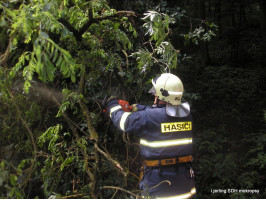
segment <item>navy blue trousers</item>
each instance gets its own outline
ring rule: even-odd
[[[196,192],[195,188],[194,177],[194,173],[190,165],[191,164],[182,164],[173,166],[149,167],[144,167],[144,174],[142,179],[140,183],[140,188],[142,191],[142,196],[145,198],[171,197],[176,198],[190,198],[194,197]]]

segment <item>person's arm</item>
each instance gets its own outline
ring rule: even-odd
[[[111,100],[107,105],[109,117],[110,117],[114,125],[115,126],[122,131],[123,131],[136,135],[140,136],[142,132],[138,130],[140,130],[146,125],[147,121],[147,116],[145,111],[146,107],[147,106],[139,105],[134,105],[133,107],[135,112],[125,112],[119,104],[117,100]]]

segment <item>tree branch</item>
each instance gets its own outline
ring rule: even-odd
[[[67,20],[63,18],[59,18],[58,21],[64,25],[70,32],[72,32],[77,41],[81,41],[82,39],[81,35],[79,33]]]
[[[125,15],[128,16],[135,16],[136,18],[136,13],[132,11],[117,11],[116,14],[115,14],[111,16],[107,16],[95,18],[93,18],[92,13],[92,11],[90,11],[89,14],[89,21],[80,29],[79,34],[82,36],[93,23],[95,23],[105,20],[110,19],[114,19]]]
[[[79,31],[74,28],[68,21],[63,18],[59,18],[58,21],[64,25],[68,30],[72,32],[77,41],[80,42],[82,41],[82,36],[89,28],[93,23],[97,23],[101,21],[109,19],[113,19],[118,18],[122,16],[135,16],[136,18],[136,13],[132,11],[117,11],[114,15],[110,16],[106,16],[102,17],[93,18],[93,15],[92,8],[90,8],[89,13],[88,19],[89,18],[88,22],[83,25],[83,26]]]
[[[89,194],[85,194],[81,193],[83,194],[78,194],[66,196],[60,197],[63,199],[71,199],[80,198],[86,195],[90,195]]]
[[[87,173],[90,178],[91,182],[90,184],[91,188],[91,197],[96,199],[97,195],[95,191],[96,183],[96,178],[97,178],[96,174],[97,170],[95,168],[97,167],[98,157],[97,155],[95,161],[96,162],[95,165],[94,172],[93,172],[90,170],[88,161],[90,158],[87,153],[87,152],[80,148],[83,155],[85,166],[86,173]],[[66,119],[66,120],[69,125],[69,126],[77,139],[81,139],[76,131],[76,130],[73,126],[73,124],[75,124],[64,112],[62,116]],[[61,105],[58,101],[55,96],[52,96],[53,101],[59,106]]]
[[[94,24],[93,12],[91,7],[89,10],[89,16],[88,17],[89,19],[87,23],[83,25],[83,26],[79,31],[80,36],[82,36],[86,31],[92,24],[93,22]]]
[[[1,56],[0,65],[1,66],[5,66],[11,51],[11,47],[13,39],[13,38],[12,36],[9,40],[9,43],[4,54]]]
[[[95,129],[92,123],[92,119],[91,119],[89,111],[83,100],[79,98],[79,103],[82,110],[85,115],[86,119],[87,127],[88,127],[91,139],[92,139],[95,141],[95,145],[97,145],[98,141],[98,134]],[[99,163],[99,157],[98,152],[95,148],[94,152],[95,156],[94,170],[93,173],[93,180],[91,183],[91,194],[92,198],[97,198],[98,192],[96,192],[97,175]],[[84,67],[81,71],[81,77],[79,83],[79,94],[84,94],[85,73],[86,72]],[[92,10],[90,10],[90,16],[92,16]],[[86,164],[88,164],[87,161]]]
[[[87,107],[80,98],[79,100],[79,103],[84,115],[85,115],[87,125],[90,135],[91,138],[89,139],[92,139],[96,141],[97,143],[98,141],[98,135],[92,123],[92,119],[91,119],[89,111]]]
[[[25,181],[23,181],[22,186],[23,187],[25,187],[29,180],[32,174],[34,165],[37,158],[37,148],[35,143],[34,136],[28,124],[24,119],[22,116],[21,112],[18,105],[16,103],[14,98],[15,98],[12,92],[9,89],[7,90],[11,98],[12,102],[13,103],[18,114],[18,116],[24,126],[28,132],[30,136],[30,137],[34,152],[34,157],[31,166],[26,170],[29,170],[29,172],[26,177]]]
[[[137,198],[141,198],[141,196],[135,194],[129,191],[119,187],[111,186],[104,186],[100,188],[103,189],[113,189],[122,191],[131,195]]]
[[[90,170],[88,166],[88,162],[89,158],[88,154],[81,148],[81,149],[84,159],[86,171],[92,182],[93,182],[94,178],[93,174]],[[75,128],[72,126],[75,124],[64,112],[62,115],[65,119],[69,125],[70,128],[74,134],[76,138],[80,139],[79,135],[76,132]],[[52,99],[56,104],[59,108],[61,105],[54,95],[52,95]]]
[[[94,144],[96,150],[101,154],[109,161],[116,167],[119,169],[124,176],[127,176],[127,174],[120,164],[121,163],[119,163],[111,158],[111,157],[107,155],[104,151],[100,149],[96,143],[95,142],[95,146]]]

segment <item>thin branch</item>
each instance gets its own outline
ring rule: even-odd
[[[34,155],[32,163],[30,167],[28,168],[29,172],[25,180],[21,185],[22,185],[22,187],[26,186],[26,185],[30,178],[32,174],[34,165],[37,158],[37,149],[34,138],[33,134],[28,124],[24,119],[22,116],[21,112],[18,105],[16,104],[14,95],[13,94],[10,89],[7,90],[11,98],[12,102],[13,103],[18,114],[18,116],[24,126],[28,132],[30,136],[30,137],[34,152]]]
[[[135,16],[136,18],[136,13],[131,11],[117,11],[114,15],[110,16],[108,16],[93,18],[93,16],[92,9],[90,9],[88,18],[89,18],[88,22],[84,24],[82,28],[79,31],[74,28],[68,21],[62,18],[58,19],[58,21],[64,25],[69,31],[73,32],[73,34],[77,41],[81,42],[82,40],[82,36],[89,28],[93,23],[97,23],[104,20],[110,19],[114,19],[118,18],[122,16]]]
[[[95,144],[95,149],[101,154],[116,167],[117,167],[124,176],[127,176],[127,174],[123,168],[120,164],[120,163],[116,161],[113,159],[102,150],[100,149],[96,143]]]
[[[134,173],[129,171],[130,176],[131,175],[135,178],[137,179],[135,180],[139,180],[139,177]]]
[[[81,98],[78,99],[79,103],[82,110],[85,115],[86,119],[87,127],[88,127],[91,139],[92,139],[95,141],[95,145],[97,145],[98,141],[98,134],[95,129],[92,123],[92,121],[88,108],[85,104]],[[100,162],[98,153],[96,149],[95,150],[95,155],[94,170],[92,175],[93,177],[90,184],[91,186],[91,191],[90,193],[92,198],[97,198],[98,192],[96,191],[97,175],[99,163]],[[85,68],[83,68],[81,72],[81,77],[79,83],[79,94],[80,94],[84,95],[84,91],[85,75]],[[86,155],[86,167],[88,167],[88,156],[86,152],[83,153]],[[90,9],[90,17],[92,17],[92,9]]]
[[[85,77],[85,72],[86,74],[85,69],[84,65],[81,69],[80,75],[81,77],[80,76],[79,87],[79,93],[82,94],[84,93]]]
[[[84,115],[85,115],[87,126],[88,127],[91,139],[95,140],[97,143],[98,139],[98,135],[92,123],[92,121],[89,111],[87,107],[80,98],[79,101],[79,103]]]
[[[129,70],[129,66],[128,53],[127,55],[126,51],[122,50],[122,51],[126,58],[126,62],[127,70]]]
[[[61,197],[61,199],[73,199],[82,197],[86,195],[90,195],[89,194],[83,193],[79,194],[78,194],[66,196]]]
[[[81,149],[84,159],[86,172],[90,178],[93,183],[94,180],[94,176],[90,169],[89,170],[88,163],[89,157],[87,153],[81,148]],[[80,138],[73,126],[73,122],[75,124],[65,113],[62,114],[63,118],[65,118],[76,138]],[[56,104],[59,108],[61,105],[54,95],[51,95],[52,99]]]
[[[119,187],[111,186],[104,186],[100,188],[103,189],[113,189],[122,191],[131,195],[137,198],[141,198],[141,196],[135,194],[129,191]]]
[[[102,17],[93,18],[93,16],[91,15],[88,22],[80,29],[79,34],[82,35],[86,32],[89,27],[94,23],[97,23],[101,21],[109,19],[113,19],[118,18],[122,16],[135,16],[136,18],[136,13],[132,11],[117,11],[114,15],[110,16],[106,16]],[[92,15],[92,13],[90,10],[89,14],[91,13]]]
[[[165,181],[162,181],[156,185],[152,187],[148,188],[143,191],[145,191],[159,187],[162,183],[169,183],[167,184],[171,185],[171,182],[167,180],[163,180]]]
[[[118,191],[118,189],[116,189],[116,190],[112,197],[111,196],[111,200],[112,198],[113,200],[116,195]]]
[[[1,57],[0,64],[0,66],[5,66],[11,51],[11,47],[13,39],[13,38],[12,36],[9,40],[9,42],[5,52]]]

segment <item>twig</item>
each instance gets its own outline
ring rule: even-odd
[[[131,161],[131,165],[134,163],[139,154],[140,151],[139,148],[133,160]],[[138,144],[137,143],[137,145],[138,145]]]
[[[89,111],[87,107],[80,98],[79,100],[79,103],[84,115],[85,115],[87,125],[90,135],[91,139],[96,140],[94,141],[98,142],[98,135],[92,123],[91,117],[90,116]]]
[[[140,198],[141,196],[135,194],[129,191],[119,187],[113,186],[104,186],[99,189],[113,189],[122,191],[136,197],[136,198]]]
[[[162,181],[156,185],[152,187],[148,188],[143,191],[145,191],[159,187],[162,183],[169,183],[167,184],[171,185],[171,182],[167,180],[163,180],[165,181]]]
[[[94,183],[95,179],[94,174],[93,174],[88,166],[88,162],[89,158],[88,154],[81,148],[81,149],[84,159],[86,172],[90,178],[92,183]],[[80,138],[73,126],[73,124],[75,124],[64,112],[62,115],[66,120],[69,125],[70,129],[71,129],[75,136],[75,137],[79,139]],[[54,101],[59,108],[61,105],[57,99],[53,94],[52,97],[51,95],[53,101]]]
[[[2,57],[0,61],[0,66],[5,65],[6,65],[6,63],[11,51],[11,46],[12,44],[13,38],[12,36],[9,40],[9,42],[5,52],[1,57]]]
[[[111,155],[107,149],[107,148],[102,145],[102,143],[100,143],[101,147],[102,149],[103,147],[103,149],[108,156],[111,157]]]
[[[66,120],[66,121],[71,123],[72,124],[77,128],[84,134],[87,136],[88,136],[88,134],[80,128],[80,126],[73,121],[64,113],[62,115]],[[55,104],[59,107],[62,105],[60,103],[54,95],[51,95],[51,98]]]
[[[126,62],[127,70],[129,70],[129,66],[128,53],[127,55],[126,51],[122,50],[122,51],[126,58]]]
[[[11,98],[12,102],[14,105],[18,114],[18,116],[24,126],[28,132],[30,136],[30,137],[34,152],[34,156],[31,166],[28,168],[29,172],[25,180],[21,185],[22,185],[22,187],[26,186],[27,182],[28,182],[33,171],[33,169],[35,162],[37,158],[37,149],[34,138],[33,134],[28,124],[23,118],[21,114],[21,112],[18,106],[15,101],[14,96],[10,90],[8,88],[7,90]]]
[[[89,194],[83,193],[74,195],[64,196],[60,198],[62,199],[71,199],[78,198],[82,197],[86,195],[90,195]]]
[[[100,149],[96,143],[95,144],[95,149],[101,154],[116,167],[119,169],[124,176],[127,176],[127,174],[123,168],[120,164],[121,163],[119,163],[106,154],[103,150]]]
[[[111,200],[112,198],[113,200],[116,195],[118,191],[118,189],[116,189],[116,190],[112,197],[111,196]]]
[[[89,18],[88,22],[84,24],[82,28],[79,31],[74,28],[68,21],[62,18],[61,17],[58,21],[61,23],[72,32],[77,41],[81,42],[82,40],[82,36],[89,28],[93,23],[96,23],[105,20],[110,19],[114,19],[116,18],[124,15],[129,16],[135,16],[136,18],[136,13],[131,11],[117,11],[114,15],[110,16],[105,16],[101,17],[93,18],[92,11],[92,9],[90,9],[88,18]]]
[[[94,140],[95,142],[96,147],[98,142],[98,134],[95,129],[92,123],[92,121],[88,108],[83,101],[83,99],[79,98],[79,100],[78,100],[82,111],[85,116],[86,120],[86,123],[90,134],[90,138]],[[91,197],[93,198],[97,198],[98,193],[96,191],[97,176],[98,168],[100,162],[97,150],[95,148],[94,154],[95,152],[95,159],[93,171],[93,174],[90,175],[94,178],[91,179]],[[83,68],[81,74],[81,78],[79,82],[79,94],[84,95],[84,90],[85,76],[85,72],[86,74],[85,68]],[[86,157],[85,163],[87,168],[88,168],[88,156],[86,152],[83,153]],[[92,9],[89,10],[89,14],[90,20],[91,20],[93,16],[92,13]],[[82,35],[81,33],[80,37]]]
[[[139,180],[139,177],[134,173],[129,171],[130,176],[131,175],[138,180]]]

